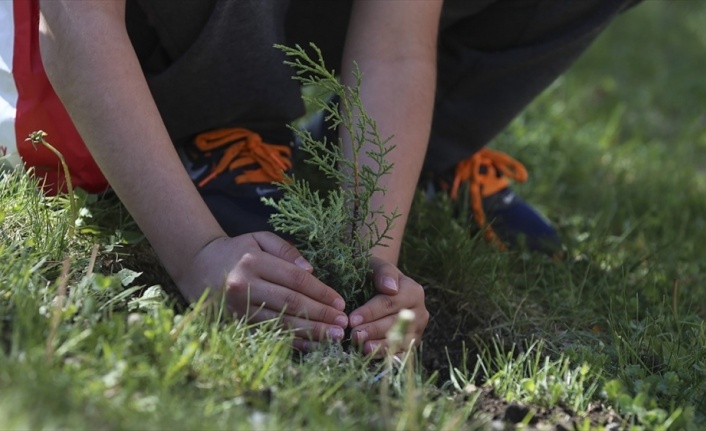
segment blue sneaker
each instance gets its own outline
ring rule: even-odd
[[[470,201],[470,208],[475,223],[482,229],[486,240],[504,250],[508,247],[525,247],[533,251],[539,251],[554,256],[561,251],[561,243],[557,233],[548,220],[514,193],[511,188],[509,179],[521,182],[527,181],[527,170],[520,162],[501,152],[483,148],[469,158],[458,163],[455,169],[453,182],[448,190],[451,198],[457,202],[460,192],[466,192]]]
[[[284,180],[284,173],[291,170],[292,166],[291,156],[292,152],[291,144],[277,144],[265,143],[259,134],[243,128],[228,128],[209,131],[199,135],[189,144],[179,148],[179,154],[182,162],[205,202],[225,232],[230,236],[259,231],[273,231],[268,219],[275,210],[262,202],[262,197],[282,198],[283,192],[273,183]],[[275,142],[283,140],[281,136],[274,137]]]

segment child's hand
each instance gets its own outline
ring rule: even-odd
[[[226,304],[229,310],[239,316],[247,316],[250,321],[258,322],[282,316],[282,323],[295,330],[294,348],[306,350],[316,342],[326,340],[340,341],[348,324],[347,315],[342,311],[346,305],[339,294],[312,275],[312,267],[293,246],[274,234],[267,232],[258,232],[233,238],[221,237],[211,242],[202,249],[193,260],[188,270],[182,272],[177,283],[184,294],[191,300],[196,300],[207,286],[225,294]]]
[[[354,343],[362,347],[365,354],[382,354],[387,347],[386,333],[391,328],[397,317],[398,312],[403,309],[411,309],[415,314],[416,318],[411,326],[408,335],[408,341],[414,340],[415,344],[419,343],[429,318],[429,314],[424,304],[424,291],[422,286],[400,272],[394,265],[380,258],[372,257],[371,262],[375,286],[380,292],[365,304],[352,312],[348,318],[352,329],[352,339]],[[409,346],[408,342],[405,347]]]

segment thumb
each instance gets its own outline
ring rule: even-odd
[[[313,272],[313,267],[301,254],[294,246],[285,240],[271,232],[255,232],[252,235],[262,250],[277,257],[294,264],[301,269],[311,273]]]
[[[389,295],[396,295],[399,290],[399,281],[400,273],[396,266],[382,259],[373,256],[370,261],[370,266],[373,272],[373,277],[374,283],[378,291],[381,293]]]

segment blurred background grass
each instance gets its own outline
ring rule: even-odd
[[[706,82],[703,72],[706,68],[706,2],[695,0],[649,0],[618,18],[566,77],[566,91],[570,94],[580,94],[590,103],[588,107],[593,111],[610,110],[611,106],[623,105],[627,111],[622,125],[624,136],[643,138],[648,141],[662,140],[664,144],[685,132],[696,132],[698,138],[693,151],[704,157],[706,148],[706,113],[703,108],[706,97]]]
[[[705,215],[706,165],[706,80],[703,73],[706,65],[706,2],[686,0],[654,0],[645,2],[617,19],[570,71],[545,92],[493,145],[519,158],[530,167],[531,179],[527,185],[517,186],[521,194],[544,209],[548,215],[562,226],[577,213],[594,220],[604,220],[608,236],[623,235],[634,229],[633,235],[649,235],[649,242],[663,245],[678,242],[686,237],[701,239],[699,246],[706,243]]]

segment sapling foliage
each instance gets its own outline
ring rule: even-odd
[[[294,78],[305,86],[313,86],[319,90],[315,96],[302,96],[310,106],[325,113],[325,121],[330,127],[349,135],[352,144],[350,154],[344,154],[341,137],[334,142],[314,139],[309,132],[293,128],[305,156],[305,162],[316,167],[326,178],[339,185],[326,193],[315,189],[307,180],[290,175],[278,185],[286,192],[281,200],[265,199],[267,204],[277,209],[270,220],[275,230],[293,236],[301,253],[313,266],[317,277],[340,293],[348,304],[355,307],[372,296],[374,289],[370,281],[369,261],[373,247],[383,246],[398,214],[396,210],[388,213],[381,207],[373,207],[372,198],[377,193],[386,193],[379,180],[393,169],[386,157],[394,147],[390,143],[391,138],[381,139],[375,121],[364,109],[360,93],[362,75],[358,67],[354,66],[354,86],[349,86],[340,82],[333,71],[327,69],[319,49],[312,44],[315,55],[311,56],[301,47],[276,46],[290,58],[286,63],[295,69]]]

